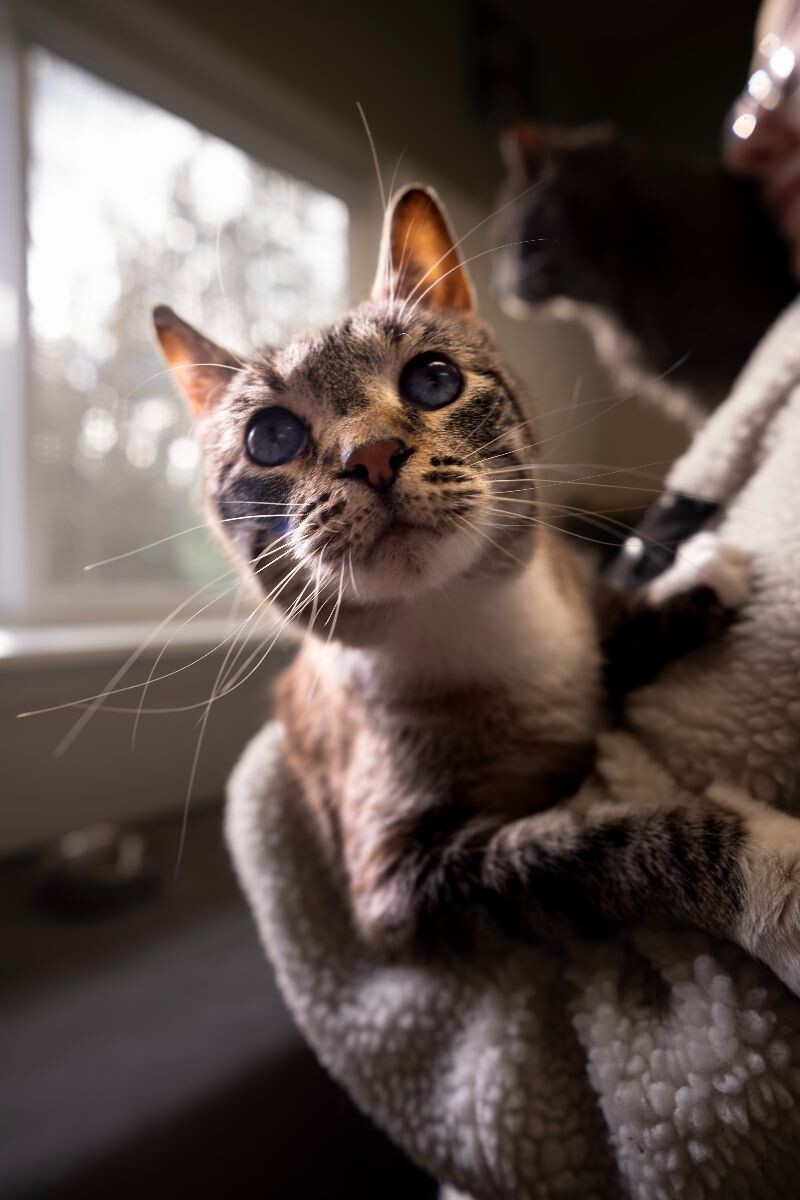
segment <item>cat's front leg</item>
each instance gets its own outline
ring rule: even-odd
[[[436,943],[461,941],[491,898],[482,882],[484,854],[500,824],[499,819],[478,817],[456,801],[442,797],[422,804],[419,797],[408,797],[404,803],[397,795],[393,813],[376,815],[353,826],[344,841],[351,906],[355,923],[364,942],[384,955],[419,950]]]
[[[800,996],[800,820],[754,801],[746,793],[728,785],[714,784],[707,795],[722,807],[737,814],[744,823],[748,834],[743,843],[739,867],[746,888],[738,922],[738,941],[747,950],[766,964],[796,995]]]
[[[770,967],[796,995],[800,995],[800,821],[763,805],[728,786],[716,785],[705,796],[655,804],[610,801],[593,784],[572,801],[501,827],[488,842],[484,859],[483,883],[503,899],[511,919],[527,910],[532,930],[546,936],[565,928],[580,932],[605,932],[623,923],[655,921],[694,927],[735,942]]]

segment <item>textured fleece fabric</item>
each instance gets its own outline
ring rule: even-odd
[[[279,731],[268,726],[251,742],[234,774],[229,791],[228,837],[239,875],[289,1005],[319,1057],[368,1114],[438,1179],[480,1200],[545,1200],[552,1197],[655,1200],[719,1197],[786,1198],[800,1193],[800,1003],[763,967],[737,948],[688,931],[640,927],[611,940],[527,946],[502,942],[477,958],[422,966],[387,966],[370,960],[354,935],[342,896],[281,757]],[[770,802],[797,779],[800,760],[800,302],[789,308],[757,350],[730,399],[717,411],[670,474],[669,487],[725,503],[716,527],[753,555],[755,585],[742,620],[718,643],[703,648],[630,698],[626,731],[602,738],[602,774],[611,796],[700,791],[714,781],[729,781]]]

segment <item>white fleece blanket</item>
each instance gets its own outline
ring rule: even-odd
[[[343,900],[283,764],[278,729],[269,726],[251,742],[235,772],[229,790],[228,836],[237,870],[288,1004],[319,1057],[367,1113],[434,1176],[483,1200],[635,1197],[639,1200],[715,1197],[782,1198],[800,1194],[800,1005],[766,969],[735,948],[692,932],[637,929],[605,942],[573,942],[560,947],[500,943],[477,962],[422,967],[381,965],[369,959],[354,936]],[[713,780],[729,780],[770,801],[800,777],[800,342],[800,301],[787,311],[756,352],[729,401],[715,414],[671,474],[670,487],[727,503],[719,525],[725,535],[754,554],[755,590],[742,621],[721,640],[675,665],[630,700],[627,731],[604,738],[603,769],[610,793],[702,789]]]

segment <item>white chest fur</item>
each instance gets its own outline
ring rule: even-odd
[[[538,553],[525,571],[513,578],[491,583],[464,582],[420,597],[391,613],[378,643],[356,648],[336,643],[314,647],[319,670],[333,680],[358,679],[359,689],[384,700],[393,688],[425,688],[502,687],[513,696],[537,695],[570,712],[570,723],[596,727],[600,658],[593,618],[587,601],[561,586],[550,557]]]

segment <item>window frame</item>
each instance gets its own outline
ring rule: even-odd
[[[20,46],[16,34],[14,12],[8,3],[0,3],[0,286],[11,310],[11,336],[0,345],[0,378],[8,382],[8,397],[0,407],[0,563],[0,606],[6,612],[19,612],[25,607],[29,589],[29,560],[26,552],[27,430],[27,408],[29,351],[26,276],[26,195],[24,166],[26,155]]]

